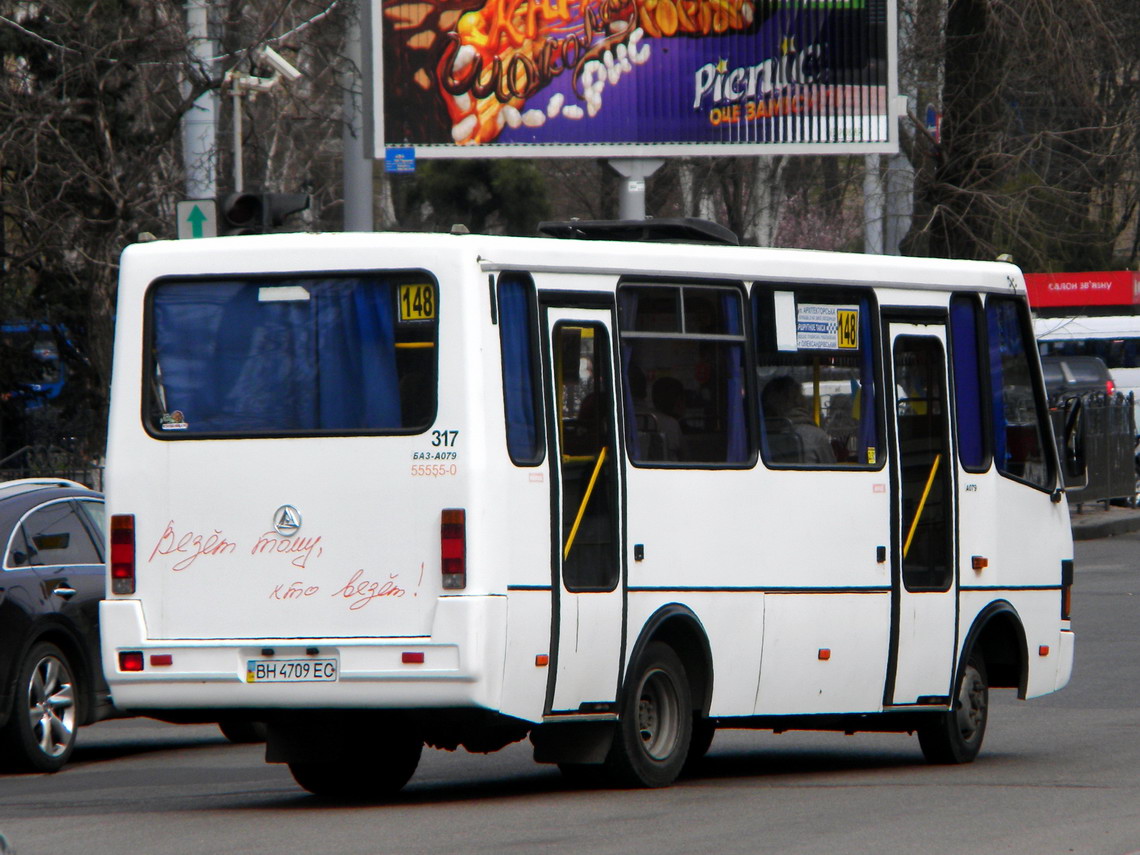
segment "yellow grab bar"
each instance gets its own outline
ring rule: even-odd
[[[922,495],[904,545],[903,554],[905,560],[914,536],[926,502],[932,487],[935,476],[939,467],[942,454],[938,453],[935,457]]]
[[[595,466],[586,490],[564,548],[563,561],[567,560],[588,503],[591,497],[599,474],[607,453],[607,447],[603,446],[599,452]]]

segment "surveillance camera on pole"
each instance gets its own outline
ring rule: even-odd
[[[242,115],[240,100],[243,95],[248,95],[251,100],[259,93],[269,92],[284,79],[293,83],[301,77],[302,73],[270,47],[264,46],[255,53],[256,58],[269,64],[273,70],[271,77],[262,77],[242,74],[236,67],[225,74],[225,88],[229,89],[233,103],[234,192],[240,194],[243,190],[242,163],[241,159]]]
[[[272,48],[268,46],[264,46],[259,53],[259,58],[267,63],[279,74],[291,82],[299,79],[303,76],[301,72],[286,60]]]

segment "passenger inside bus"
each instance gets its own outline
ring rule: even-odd
[[[817,464],[835,463],[836,459],[829,435],[814,422],[799,382],[789,375],[780,375],[769,381],[762,392],[761,400],[771,457],[774,462]]]
[[[664,459],[671,461],[683,460],[683,437],[680,419],[685,413],[685,391],[681,381],[672,377],[660,377],[653,384],[652,396],[654,408],[652,415],[656,424],[656,430],[661,433],[664,439]]]

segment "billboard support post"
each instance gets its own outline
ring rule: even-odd
[[[608,160],[609,165],[625,179],[621,184],[619,195],[619,218],[623,220],[634,220],[645,219],[646,214],[645,193],[645,180],[654,174],[664,163],[664,159],[654,158],[623,158]]]

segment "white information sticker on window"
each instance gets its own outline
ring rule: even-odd
[[[287,285],[285,286],[264,286],[259,288],[258,297],[259,302],[302,302],[310,300],[310,293],[301,285]]]
[[[842,306],[818,304],[799,304],[796,318],[796,345],[798,350],[859,350],[859,306]]]
[[[795,352],[797,347],[795,292],[773,292],[773,303],[777,349],[784,352]]]

